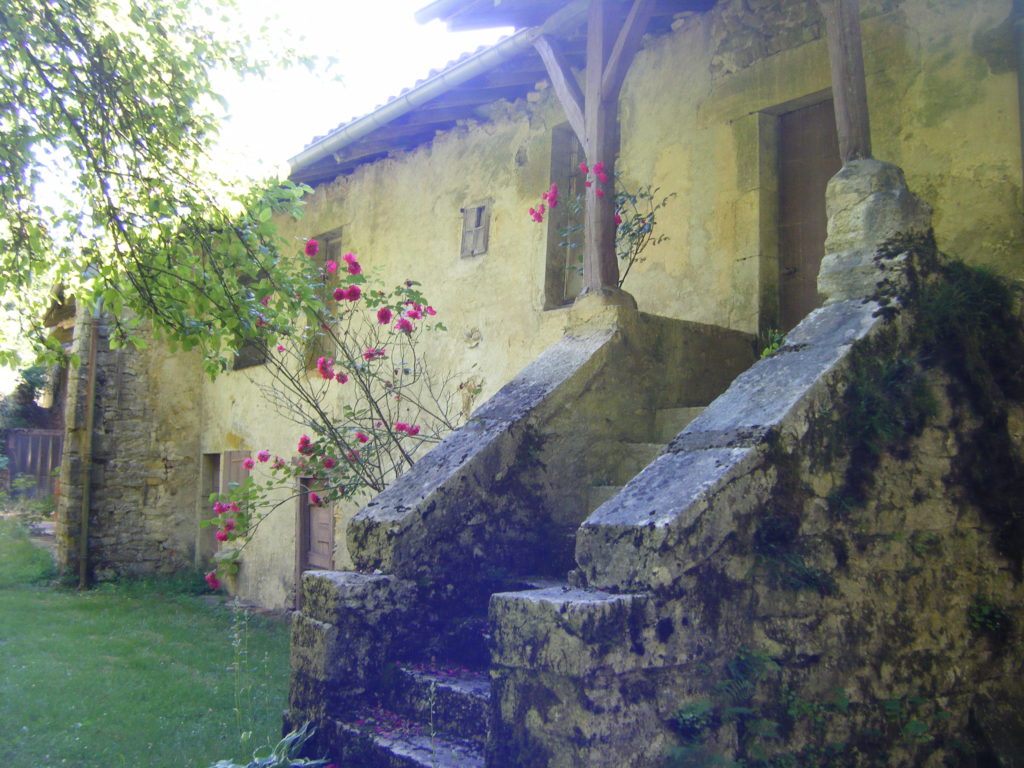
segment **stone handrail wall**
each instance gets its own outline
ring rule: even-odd
[[[509,569],[521,573],[563,575],[572,567],[572,536],[585,515],[585,492],[590,476],[616,449],[617,441],[645,439],[657,407],[708,403],[752,358],[752,339],[744,333],[645,315],[614,306],[593,314],[578,313],[576,331],[553,346],[472,415],[468,424],[453,433],[356,515],[348,529],[349,549],[359,570],[378,570],[411,580],[436,579],[446,572],[463,584],[471,573]]]

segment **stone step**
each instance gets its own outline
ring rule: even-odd
[[[705,406],[695,406],[691,407],[684,407],[660,409],[655,412],[653,440],[666,444],[672,441],[685,427],[705,410]]]
[[[419,664],[397,666],[385,676],[383,702],[387,709],[418,723],[430,730],[451,734],[477,742],[481,747],[486,739],[490,690],[489,678],[486,671],[458,667]]]
[[[620,484],[625,484],[652,462],[666,447],[666,443],[623,443],[615,465],[611,470],[611,479]]]
[[[424,650],[415,660],[450,667],[485,668],[489,663],[489,635],[486,615],[454,617],[450,620],[447,626],[428,642]]]
[[[588,514],[616,495],[621,491],[623,485],[597,485],[588,487]]]
[[[334,721],[332,759],[340,765],[356,768],[485,768],[483,749],[475,741],[460,739],[430,731],[429,726],[407,720],[398,715],[379,708],[362,711],[349,721]]]

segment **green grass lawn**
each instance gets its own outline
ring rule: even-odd
[[[37,548],[12,524],[0,519],[0,763],[7,768],[115,768],[122,766],[154,768],[205,768],[220,758],[248,758],[254,748],[275,743],[280,735],[281,712],[285,706],[288,675],[288,628],[284,621],[235,613],[229,607],[209,605],[177,584],[151,582],[106,586],[84,593],[39,583],[52,574],[48,553],[40,560]],[[243,731],[253,732],[243,743]]]

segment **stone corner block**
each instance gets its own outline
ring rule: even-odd
[[[389,614],[397,610],[405,603],[412,586],[390,575],[332,571],[306,571],[302,577],[302,614],[311,619],[333,625],[343,623],[346,615],[356,612],[363,615],[367,621],[381,614]]]
[[[649,596],[633,594],[620,595],[567,587],[552,588],[495,594],[491,598],[489,612],[494,631],[492,663],[504,667],[536,670],[577,678],[600,672],[620,673],[644,667],[643,635],[652,608]]]
[[[868,297],[875,292],[878,282],[898,266],[890,263],[882,269],[874,259],[875,252],[882,243],[898,233],[923,234],[931,228],[931,208],[908,189],[902,170],[897,166],[869,158],[849,162],[829,181],[827,193],[828,235],[818,281],[819,291],[830,301]]]

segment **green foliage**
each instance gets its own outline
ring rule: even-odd
[[[240,11],[232,0],[52,0],[7,0],[0,9],[0,25],[6,33],[0,48],[0,272],[5,288],[4,303],[16,306],[40,356],[63,362],[64,350],[40,327],[55,285],[62,285],[66,296],[89,308],[101,299],[116,321],[114,343],[128,341],[139,318],[147,318],[176,344],[205,352],[211,373],[224,369],[231,357],[226,352],[249,337],[255,318],[242,298],[245,285],[265,272],[276,286],[303,294],[309,289],[292,282],[288,268],[277,269],[277,238],[271,216],[298,212],[303,187],[275,183],[253,188],[250,182],[236,183],[217,173],[211,159],[222,100],[212,91],[211,74],[217,70],[260,74],[269,62],[250,57],[252,42],[229,17]],[[275,64],[296,60],[294,50],[274,48]],[[0,363],[13,364],[17,355],[5,344]]]
[[[681,743],[672,749],[666,759],[666,768],[700,768],[706,766],[742,766],[746,768],[841,768],[862,764],[885,765],[891,751],[897,745],[912,756],[920,746],[937,740],[936,729],[951,716],[932,701],[919,696],[894,697],[855,705],[845,690],[837,687],[827,694],[809,697],[784,682],[783,667],[762,650],[743,648],[724,667],[710,699],[697,699],[679,708],[670,721]],[[728,756],[711,744],[720,726],[732,724],[738,741]],[[845,734],[847,741],[835,741],[836,733]]]
[[[328,759],[309,759],[300,757],[301,751],[314,732],[307,721],[298,731],[292,730],[280,740],[276,746],[269,750],[266,754],[254,753],[252,761],[245,764],[239,764],[229,760],[220,760],[210,768],[317,768],[328,764]]]
[[[130,577],[126,576],[99,583],[93,589],[107,594],[140,599],[155,597],[171,599],[205,594],[207,590],[202,574],[199,570],[184,569],[171,574],[139,576]]]
[[[833,578],[823,570],[808,565],[798,542],[799,519],[794,515],[776,513],[763,516],[754,535],[754,550],[766,565],[781,588],[795,591],[812,590],[824,595],[833,595],[837,593],[837,587]]]
[[[646,261],[644,253],[650,246],[657,246],[669,238],[666,234],[656,234],[658,212],[663,209],[676,193],[660,197],[660,188],[648,184],[631,191],[619,186],[619,177],[616,173],[615,209],[620,221],[616,230],[616,253],[620,261],[620,273],[618,287],[622,287],[633,266]],[[582,274],[583,270],[581,249],[584,226],[580,223],[573,223],[558,232],[564,238],[560,245],[580,251],[576,266],[566,266]],[[572,212],[570,221],[581,222],[585,198],[581,195],[568,203]]]
[[[863,505],[881,456],[885,453],[898,452],[912,437],[921,433],[927,421],[936,412],[937,404],[922,370],[914,360],[899,354],[894,337],[886,336],[866,343],[851,356],[848,372],[848,385],[843,397],[843,408],[839,420],[837,433],[850,456],[841,485],[834,489],[829,499],[831,509],[840,513]]]
[[[693,743],[702,738],[715,724],[715,704],[709,699],[700,699],[682,706],[672,715],[671,722],[674,729],[684,743]]]
[[[764,332],[761,339],[762,344],[762,348],[759,355],[760,359],[770,357],[777,353],[785,341],[785,334],[778,329],[772,328]]]
[[[967,490],[969,497],[995,525],[994,539],[999,550],[1013,560],[1019,572],[1024,562],[1024,514],[1018,500],[1024,495],[1024,470],[1008,431],[1006,401],[1024,398],[1024,324],[1015,309],[1019,288],[985,267],[972,267],[940,255],[931,235],[923,237],[898,236],[882,247],[876,259],[885,260],[906,255],[905,284],[893,280],[881,286],[878,298],[883,305],[883,313],[892,315],[906,309],[914,319],[909,342],[921,350],[921,363],[942,368],[952,380],[949,391],[955,401],[968,403],[982,422],[976,430],[959,438],[962,460],[956,469],[957,479]]]
[[[908,544],[912,552],[919,557],[928,557],[938,554],[941,548],[941,542],[939,537],[933,533],[926,533],[919,531],[915,531],[910,538]]]
[[[1004,642],[1009,639],[1014,627],[1013,617],[1006,609],[982,595],[977,595],[969,607],[967,613],[969,626],[974,633],[991,637],[998,642]]]
[[[1017,397],[1024,394],[1024,329],[1014,307],[1016,289],[1004,278],[984,267],[971,267],[958,260],[951,260],[938,267],[939,279],[929,280],[922,288],[914,306],[916,322],[915,331],[928,359],[940,364],[960,382],[968,398],[982,412],[990,410],[1002,396]]]
[[[633,191],[616,186],[615,204],[616,212],[621,220],[616,231],[616,251],[621,263],[621,272],[618,285],[621,289],[633,266],[647,260],[643,255],[648,247],[659,245],[667,239],[667,235],[655,234],[658,212],[666,206],[669,200],[676,196],[675,192],[660,197],[660,189],[649,184],[640,187]]]
[[[251,474],[244,481],[211,498],[214,516],[201,525],[218,527],[217,538],[231,544],[216,555],[216,575],[236,573],[242,552],[266,516],[305,493],[313,506],[327,505],[381,490],[412,465],[418,455],[453,429],[462,416],[455,399],[456,389],[430,371],[419,349],[425,335],[444,331],[417,282],[409,280],[389,290],[364,272],[353,254],[346,254],[344,263],[326,265],[309,257],[298,261],[309,285],[320,288],[305,302],[303,323],[294,327],[277,313],[279,304],[291,305],[292,297],[282,296],[270,286],[256,287],[249,299],[262,319],[251,341],[260,351],[268,377],[256,383],[261,395],[281,416],[295,424],[299,460],[295,463],[259,450],[249,460]],[[329,291],[337,269],[345,273],[344,285]],[[306,247],[314,256],[319,244],[310,239]],[[322,356],[310,362],[310,349],[316,349]],[[218,577],[211,571],[210,582],[216,589]]]
[[[25,528],[15,520],[0,518],[0,588],[39,583],[50,581],[55,576],[55,570],[50,552],[33,544]]]

